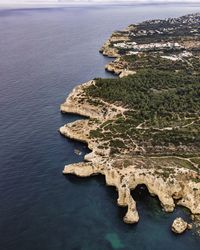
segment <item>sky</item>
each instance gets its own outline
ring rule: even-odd
[[[116,3],[121,3],[125,2],[134,3],[168,3],[172,2],[187,3],[200,3],[200,0],[0,0],[0,4],[7,4],[5,5],[14,4],[57,4],[76,3]]]

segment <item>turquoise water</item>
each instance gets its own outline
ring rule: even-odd
[[[105,7],[88,7],[17,10],[0,10],[0,146],[0,250],[83,250],[132,249],[136,250],[185,249],[196,250],[200,248],[200,239],[191,231],[179,236],[172,234],[170,230],[170,226],[174,218],[180,215],[188,219],[188,212],[178,207],[173,214],[167,214],[163,212],[156,198],[152,198],[145,189],[140,189],[133,193],[138,205],[141,221],[136,225],[125,225],[122,220],[125,210],[116,206],[117,193],[114,188],[105,186],[104,177],[96,177],[81,179],[74,176],[62,176],[62,170],[65,164],[82,161],[84,154],[88,152],[87,146],[64,138],[57,131],[59,127],[66,123],[81,117],[70,115],[64,115],[59,112],[59,107],[74,86],[95,77],[113,77],[104,71],[104,65],[110,60],[98,53],[98,50],[113,30],[124,28],[131,23],[153,18],[162,18],[200,11],[198,6],[151,6],[133,7],[127,6]],[[74,153],[74,149],[79,149],[83,154],[78,156]]]

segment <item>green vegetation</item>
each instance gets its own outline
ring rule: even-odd
[[[193,16],[193,21],[191,22],[190,16],[184,16],[177,19],[173,19],[146,21],[141,23],[137,25],[131,25],[129,29],[133,30],[133,35],[132,32],[129,36],[130,39],[138,43],[151,43],[167,41],[172,41],[172,42],[181,40],[182,39],[189,37],[195,39],[197,34],[199,34],[199,16]],[[144,30],[147,32],[145,33],[139,31],[143,31]],[[192,30],[193,32],[190,31]]]
[[[109,102],[119,102],[128,107],[140,111],[144,118],[149,118],[155,115],[160,115],[165,116],[169,113],[173,112],[193,114],[200,112],[200,75],[190,75],[181,73],[177,73],[169,71],[147,70],[141,70],[135,75],[123,78],[113,79],[96,79],[96,86],[91,86],[85,90],[87,95],[94,98],[101,98]]]
[[[200,42],[199,34],[200,32],[200,14],[194,14],[172,19],[147,21],[134,25],[130,25],[128,29],[115,32],[109,41],[109,48],[116,48],[120,57],[111,64],[118,72],[125,70],[135,71],[136,74],[121,78],[109,79],[95,79],[96,84],[85,89],[85,95],[90,103],[100,109],[105,118],[112,111],[100,106],[101,100],[123,107],[127,109],[123,114],[119,114],[111,120],[107,120],[98,125],[97,131],[91,131],[90,136],[94,140],[106,142],[111,151],[110,155],[121,154],[129,154],[131,157],[136,156],[149,157],[154,156],[158,157],[162,156],[173,157],[172,161],[179,165],[188,169],[198,170],[200,163],[199,157],[200,151]],[[176,161],[174,157],[177,156],[180,158]],[[186,158],[192,160],[180,160]]]
[[[137,146],[145,150],[134,151],[134,154],[176,155],[185,156],[197,155],[200,151],[200,75],[196,74],[177,73],[172,71],[150,70],[141,70],[135,75],[123,78],[111,79],[96,79],[96,85],[90,86],[85,90],[89,100],[99,98],[111,103],[115,103],[130,109],[123,116],[119,116],[114,120],[108,120],[100,125],[98,129],[90,133],[91,138],[100,138],[106,141],[110,141],[111,153],[119,153],[118,149],[133,148]]]
[[[198,72],[200,67],[200,59],[198,55],[187,58],[183,58],[182,60],[171,60],[161,57],[164,56],[178,56],[175,54],[166,53],[163,55],[164,54],[152,53],[147,53],[149,54],[142,53],[144,54],[136,55],[126,55],[121,58],[121,60],[127,62],[130,70],[149,69],[154,69],[172,71],[181,71],[186,72],[190,74],[194,72]]]
[[[192,181],[196,183],[200,183],[200,179],[194,178],[192,178]]]

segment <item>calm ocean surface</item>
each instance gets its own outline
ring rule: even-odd
[[[125,225],[122,221],[125,210],[116,206],[117,193],[114,188],[105,186],[104,177],[95,177],[84,179],[72,176],[66,177],[61,174],[65,164],[81,161],[88,150],[85,145],[61,137],[57,130],[62,125],[79,117],[71,115],[62,115],[59,111],[59,106],[65,99],[74,86],[95,77],[113,77],[104,71],[104,66],[109,60],[98,53],[98,50],[113,30],[125,28],[128,24],[140,21],[145,19],[170,17],[200,11],[200,7],[194,6],[145,6],[85,7],[44,9],[0,10],[0,147],[0,250],[102,250],[113,249],[136,250],[200,250],[200,240],[192,230],[178,237],[171,233],[170,226],[174,218],[180,215],[188,219],[188,212],[179,208],[172,214],[167,214],[163,212],[156,198],[151,198],[145,190],[133,193],[137,201],[141,220],[137,225]],[[83,153],[80,157],[75,154],[73,149],[80,149]]]

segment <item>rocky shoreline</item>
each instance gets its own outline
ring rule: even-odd
[[[122,62],[121,63],[120,58],[117,58],[117,59],[111,62],[105,66],[105,70],[111,73],[113,73],[119,76],[120,78],[125,77],[127,76],[136,74],[136,71],[135,71],[128,69],[128,65],[124,65],[126,64]]]
[[[111,103],[99,98],[93,98],[87,95],[87,89],[90,87],[96,88],[96,81],[92,80],[88,82],[78,86],[74,89],[60,108],[61,112],[66,113],[72,113],[84,116],[88,119],[76,121],[65,125],[60,128],[60,133],[64,136],[68,138],[86,143],[92,152],[84,156],[85,162],[67,165],[63,170],[63,174],[74,174],[81,177],[86,177],[99,174],[104,175],[107,185],[116,187],[118,194],[117,205],[127,207],[127,211],[123,219],[125,223],[137,223],[139,219],[136,203],[131,195],[131,191],[141,184],[146,185],[151,195],[157,196],[163,209],[167,212],[172,212],[177,204],[188,208],[193,215],[200,215],[200,178],[198,166],[189,158],[179,156],[157,155],[146,155],[145,150],[142,146],[138,145],[130,138],[133,147],[128,150],[122,149],[119,154],[111,155],[111,147],[105,147],[105,139],[97,139],[91,136],[92,132],[98,131],[106,122],[115,121],[120,117],[124,117],[126,112],[131,110],[119,103]],[[112,42],[129,41],[127,35],[116,31],[104,45],[100,51],[104,55],[117,58],[115,61],[106,65],[106,70],[116,74],[120,77],[125,77],[129,75],[134,75],[137,73],[132,70],[121,60],[119,52],[116,48],[111,47]],[[146,129],[138,126],[137,129]],[[187,225],[183,222],[185,230]],[[133,152],[132,156],[129,152]]]
[[[99,52],[103,54],[103,55],[111,58],[115,58],[116,59],[105,66],[105,70],[111,73],[113,73],[117,75],[121,78],[126,76],[135,74],[136,72],[128,69],[128,64],[121,60],[121,56],[119,53],[118,49],[111,46],[112,42],[118,42],[125,41],[129,41],[129,39],[127,35],[123,36],[121,33],[115,32],[111,35],[111,36],[104,44],[100,50]],[[128,30],[127,28],[126,32]]]
[[[115,186],[118,192],[118,198],[117,202],[119,206],[127,206],[128,210],[123,220],[127,223],[133,223],[138,222],[139,217],[135,202],[131,196],[131,192],[138,184],[145,184],[152,195],[157,196],[160,201],[162,206],[166,212],[171,212],[175,209],[175,204],[184,206],[190,210],[192,214],[200,214],[200,196],[197,190],[200,190],[200,183],[193,182],[189,179],[199,177],[195,171],[182,168],[174,169],[175,173],[167,181],[162,177],[157,175],[154,166],[154,161],[160,158],[150,158],[140,157],[128,159],[125,159],[130,161],[129,166],[120,166],[124,162],[124,157],[122,154],[121,158],[115,159],[109,158],[109,152],[108,151],[98,149],[99,142],[95,141],[89,137],[89,132],[98,127],[89,120],[96,118],[103,120],[110,119],[111,115],[113,119],[120,111],[113,113],[109,106],[107,108],[107,117],[104,116],[103,108],[96,108],[90,104],[85,99],[85,103],[79,103],[80,97],[84,92],[84,88],[89,85],[94,84],[94,80],[90,82],[80,85],[74,89],[67,99],[65,103],[61,105],[61,111],[67,113],[74,113],[88,117],[91,119],[79,120],[68,124],[60,128],[60,133],[68,138],[87,143],[88,147],[92,152],[85,156],[85,160],[87,162],[68,165],[64,167],[63,174],[74,174],[81,177],[87,177],[93,175],[101,174],[105,176],[106,183],[111,186]]]

